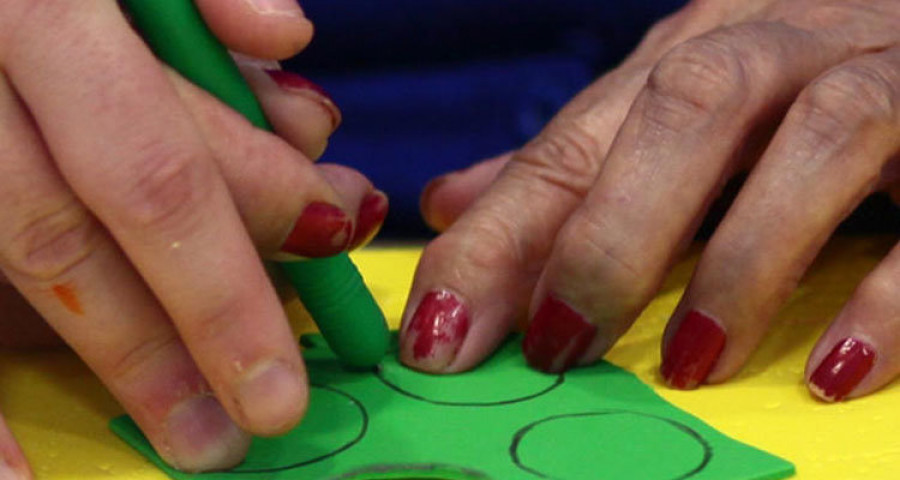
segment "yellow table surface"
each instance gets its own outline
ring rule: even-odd
[[[676,268],[660,293],[607,359],[635,373],[666,399],[733,437],[795,462],[799,479],[900,479],[900,387],[889,387],[871,397],[840,404],[826,405],[811,398],[801,380],[806,357],[819,333],[852,292],[858,282],[885,254],[897,238],[838,239],[830,244],[778,318],[769,337],[737,378],[723,385],[709,386],[689,393],[665,389],[657,375],[660,333],[684,288],[696,260],[698,249]],[[107,430],[107,421],[123,412],[88,369],[70,351],[21,353],[0,352],[0,406],[40,479],[80,479],[113,478],[149,480],[167,478]],[[392,325],[397,325],[420,250],[410,248],[370,248],[353,255]],[[287,305],[300,331],[310,330],[296,303]]]

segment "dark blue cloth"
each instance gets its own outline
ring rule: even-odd
[[[302,7],[316,25],[316,35],[310,48],[284,66],[315,81],[330,92],[344,114],[344,123],[332,140],[324,159],[358,168],[391,196],[392,210],[382,234],[390,237],[428,234],[418,212],[418,195],[429,178],[516,147],[535,134],[565,102],[603,71],[620,61],[630,51],[652,22],[678,7],[682,0],[302,0]]]

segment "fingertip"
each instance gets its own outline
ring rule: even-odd
[[[446,189],[443,188],[452,174],[448,174],[432,179],[423,190],[420,199],[419,206],[422,217],[429,227],[438,232],[442,232],[448,229],[461,213],[460,209],[455,207],[453,201],[448,201]]]
[[[855,337],[846,337],[834,344],[808,377],[807,385],[811,393],[821,400],[828,402],[838,402],[851,397],[872,369],[877,358],[877,352],[871,343]]]
[[[489,277],[508,270],[504,267],[508,250],[499,251],[482,243],[481,247],[468,252],[459,251],[461,241],[466,243],[465,236],[452,229],[430,243],[423,252],[404,314],[400,335],[400,360],[414,369],[431,373],[457,373],[476,367],[496,349],[508,335],[512,325],[524,310],[521,300],[527,294],[508,283],[492,283]],[[514,275],[501,277],[510,280],[519,280]]]
[[[427,184],[420,197],[420,211],[424,220],[433,229],[439,232],[443,232],[451,226],[491,184],[512,156],[511,152],[479,163],[467,169],[436,177]]]
[[[231,419],[216,398],[209,394],[201,394],[182,401],[171,410],[165,421],[165,435],[162,445],[154,441],[158,453],[167,463],[180,470],[188,472],[196,472],[227,469],[240,463],[245,456],[250,444],[250,436],[241,430]]]
[[[241,419],[240,423],[249,431],[255,434],[265,436],[273,436],[285,433],[297,424],[305,413],[308,405],[308,389],[305,382],[305,375],[289,364],[282,361],[271,361],[256,366],[244,374],[237,387],[237,403]]]
[[[586,317],[556,296],[551,294],[546,296],[540,303],[528,328],[522,346],[525,357],[531,367],[549,373],[555,373],[565,371],[575,366],[584,355],[598,334],[597,326],[587,321]]]
[[[400,344],[400,359],[406,365],[420,371],[432,373],[443,373],[455,360],[470,329],[470,319],[468,306],[457,293],[444,289],[435,289],[425,294],[418,303],[401,333]]]
[[[260,58],[273,59],[284,59],[295,55],[304,49],[312,39],[314,30],[312,22],[305,16],[298,3],[293,0],[194,0],[211,30],[229,49]]]
[[[389,200],[387,196],[383,191],[375,190],[366,195],[362,200],[359,206],[354,234],[350,244],[349,250],[353,250],[361,248],[365,246],[373,240],[380,230],[387,216],[389,209]]]
[[[294,73],[280,70],[278,64],[240,55],[235,55],[242,73],[256,94],[271,124],[280,137],[314,161],[323,155],[327,147],[329,138],[341,123],[342,117],[340,110],[325,90],[307,79]]]

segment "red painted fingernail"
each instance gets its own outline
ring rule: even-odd
[[[333,205],[323,202],[313,202],[306,207],[297,221],[293,229],[282,246],[281,251],[287,253],[312,258],[332,256],[346,250],[352,237],[352,223],[343,210]]]
[[[365,196],[362,201],[359,208],[356,225],[356,229],[350,245],[351,250],[359,248],[369,243],[376,235],[383,224],[388,213],[389,202],[387,197],[382,191],[375,191]]]
[[[543,302],[534,316],[523,341],[523,352],[529,364],[536,369],[547,372],[558,372],[570,369],[585,352],[597,334],[597,327],[588,322],[568,305],[552,296],[548,296]]]
[[[838,343],[821,363],[812,375],[809,382],[810,388],[816,396],[827,401],[840,401],[850,393],[870,371],[876,358],[876,352],[871,346],[859,340],[849,337]]]
[[[469,330],[469,319],[467,307],[453,294],[445,290],[431,291],[424,296],[413,316],[405,335],[403,344],[404,356],[411,360],[415,367],[430,371],[439,371],[447,367],[455,358]]]
[[[317,84],[295,73],[281,70],[268,69],[264,70],[280,88],[290,93],[309,94],[311,93],[310,97],[319,103],[331,116],[334,130],[341,123],[342,117],[340,110],[329,93]]]
[[[693,389],[702,383],[715,365],[725,345],[726,337],[724,329],[712,318],[696,310],[691,310],[682,321],[674,335],[666,347],[661,368],[661,373],[670,387],[681,389]]]

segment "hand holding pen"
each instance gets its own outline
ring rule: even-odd
[[[342,167],[312,165],[340,117],[333,103],[311,84],[289,73],[267,72],[254,62],[242,68],[280,137],[256,129],[236,113],[167,68],[154,57],[113,2],[35,2],[17,0],[0,3],[0,179],[0,222],[0,269],[10,281],[1,286],[5,317],[3,343],[50,343],[42,318],[85,360],[138,423],[164,458],[181,469],[200,470],[225,467],[241,460],[252,434],[276,434],[290,428],[303,414],[306,399],[303,366],[280,303],[259,258],[282,251],[308,257],[332,255],[359,244],[376,231],[387,206],[384,197],[361,174]],[[207,22],[229,49],[254,57],[274,59],[292,55],[309,41],[312,27],[294,1],[197,0]],[[6,428],[0,428],[0,462],[12,476],[30,477],[25,460]]]

